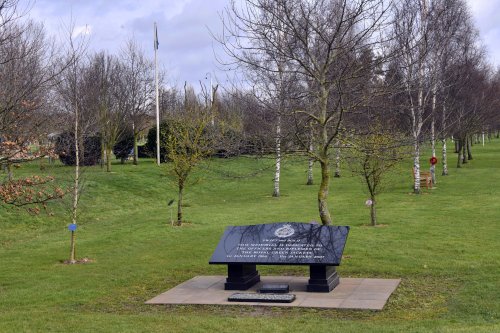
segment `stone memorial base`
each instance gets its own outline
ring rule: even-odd
[[[338,285],[340,280],[335,268],[335,266],[328,266],[322,265],[318,266],[314,266],[310,265],[310,278],[307,287],[307,292],[330,292]]]
[[[258,291],[261,293],[277,293],[284,294],[289,293],[289,285],[287,284],[263,284]]]
[[[224,285],[225,290],[241,290],[239,291],[247,290],[259,282],[260,282],[260,276],[255,264],[228,264],[228,276]],[[339,283],[339,278],[335,266],[319,265],[310,265],[310,278],[307,285],[307,291],[312,292],[331,292]]]
[[[258,293],[263,284],[288,284],[290,290],[297,298],[290,303],[245,302],[231,302],[227,300],[235,291],[225,290],[226,276],[197,276],[161,294],[146,302],[148,304],[184,304],[239,305],[280,306],[325,308],[382,310],[388,299],[400,283],[400,279],[340,278],[338,286],[329,293],[321,292],[308,292],[309,279],[305,277],[277,276],[261,276],[261,282],[257,283],[246,292]]]
[[[228,264],[228,276],[226,280],[225,287],[226,290],[246,290],[248,289],[260,281],[260,276],[257,270],[255,264]]]

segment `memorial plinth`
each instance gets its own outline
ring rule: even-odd
[[[278,223],[243,226],[235,226],[227,227],[216,249],[209,262],[211,264],[228,264],[228,275],[225,285],[225,290],[246,290],[260,281],[260,276],[255,265],[310,265],[310,278],[306,290],[313,292],[329,292],[339,284],[339,278],[334,266],[339,266],[349,230],[349,226],[328,226],[306,223],[291,223]]]

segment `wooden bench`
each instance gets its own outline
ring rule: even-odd
[[[420,172],[420,186],[425,185],[427,189],[429,189],[433,187],[432,176],[430,172]],[[412,171],[413,180],[415,181],[415,169],[413,166]]]

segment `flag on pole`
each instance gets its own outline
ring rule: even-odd
[[[160,130],[159,121],[160,123],[159,116],[159,100],[158,81],[157,58],[157,53],[159,42],[158,44],[157,27],[156,22],[154,22],[154,58],[155,76],[155,80],[156,114],[156,141],[157,159],[157,163],[159,167],[160,165],[160,141],[159,134]]]
[[[158,50],[159,43],[158,40],[157,26],[155,21],[154,26],[154,49],[157,50]]]

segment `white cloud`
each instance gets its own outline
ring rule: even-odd
[[[489,56],[489,60],[493,62],[494,65],[500,65],[500,46],[497,44],[500,36],[500,0],[466,0],[470,8],[475,21],[476,25],[480,32],[481,38],[488,50]]]
[[[83,36],[90,35],[92,32],[92,26],[90,25],[85,25],[81,26],[76,26],[73,31],[72,36],[74,38],[76,38],[81,35]]]

